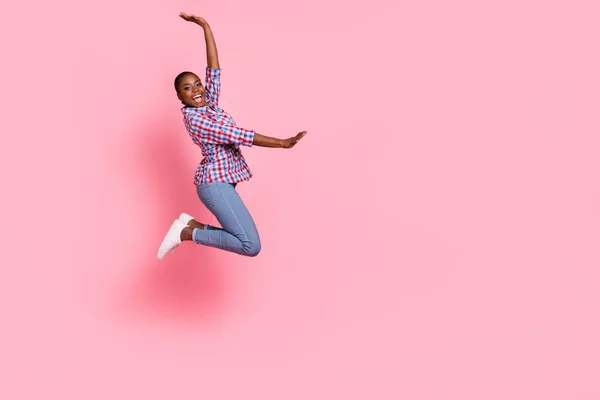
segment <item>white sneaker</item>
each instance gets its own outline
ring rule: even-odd
[[[181,237],[180,239],[181,232],[188,224],[180,219],[176,219],[172,224],[169,230],[163,240],[159,248],[157,256],[160,261],[168,252],[173,250],[178,247],[181,242]]]
[[[190,220],[194,219],[193,217],[188,214],[184,213],[181,213],[178,219],[187,224],[188,224]]]

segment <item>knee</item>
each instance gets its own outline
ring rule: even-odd
[[[258,239],[250,241],[244,243],[244,255],[251,257],[255,257],[260,253],[261,249],[261,244],[260,239],[256,238]]]

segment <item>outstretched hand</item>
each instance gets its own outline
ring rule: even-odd
[[[285,139],[282,142],[282,147],[288,149],[293,147],[306,135],[307,131],[303,131],[292,137],[291,138]]]
[[[183,19],[189,22],[193,22],[199,25],[203,26],[208,23],[202,18],[194,15],[193,14],[189,15],[185,13],[181,12],[179,16]]]

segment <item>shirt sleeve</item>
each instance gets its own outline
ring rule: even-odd
[[[218,106],[221,88],[221,79],[220,81],[221,70],[214,70],[207,67],[206,69],[205,86],[207,97],[207,103],[214,106]]]
[[[192,138],[205,144],[222,145],[230,144],[241,145],[252,147],[255,131],[246,129],[230,124],[226,124],[221,121],[212,118],[207,114],[194,114],[187,118],[187,123],[188,131]]]

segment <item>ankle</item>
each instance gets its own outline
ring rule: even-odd
[[[202,230],[205,228],[204,224],[201,223],[193,219],[188,222],[188,227],[191,227],[193,232],[193,229],[197,228]]]
[[[187,226],[181,231],[180,236],[181,241],[187,241],[192,240],[192,236],[193,230],[194,228]]]

